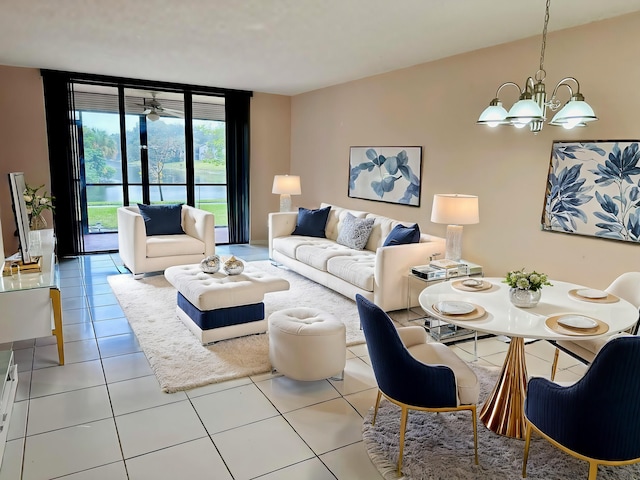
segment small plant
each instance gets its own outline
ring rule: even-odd
[[[55,208],[53,204],[55,197],[51,196],[47,196],[46,190],[42,196],[37,193],[45,186],[43,185],[36,187],[32,187],[27,184],[23,193],[23,197],[25,201],[27,212],[31,218],[38,216],[45,210],[54,210]]]
[[[541,289],[545,285],[552,286],[546,274],[538,273],[536,271],[530,272],[526,272],[524,268],[522,269],[508,272],[503,283],[507,283],[510,287],[519,289],[536,291]]]

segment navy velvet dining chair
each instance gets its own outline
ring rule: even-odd
[[[525,406],[527,423],[522,475],[526,478],[526,467],[532,431],[536,431],[550,443],[573,456],[589,462],[589,480],[596,480],[598,464],[615,466],[640,462],[640,374],[640,336],[628,336],[613,339],[606,343],[596,356],[583,378],[571,386],[563,387],[544,378],[533,378],[529,381]]]
[[[453,352],[446,346],[437,342],[426,343],[426,333],[423,327],[407,327],[396,329],[388,315],[376,305],[360,295],[356,295],[357,305],[373,370],[378,386],[378,391],[372,423],[374,426],[382,394],[383,396],[401,408],[398,467],[396,473],[401,474],[406,425],[409,410],[436,412],[468,410],[472,412],[474,443],[475,463],[478,464],[476,406],[479,395],[479,382],[474,372]]]

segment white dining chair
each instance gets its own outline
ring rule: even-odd
[[[551,380],[554,380],[557,368],[560,350],[561,350],[587,365],[591,363],[604,344],[613,338],[622,334],[617,334],[607,335],[590,340],[576,341],[564,340],[551,342],[556,348],[551,373]],[[625,272],[618,277],[604,290],[607,292],[629,302],[640,310],[640,272]],[[639,318],[635,325],[626,333],[636,335],[638,330],[638,322],[640,322],[640,311]]]

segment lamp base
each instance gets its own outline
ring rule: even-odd
[[[290,194],[281,194],[280,197],[280,212],[290,212],[292,208],[291,209],[292,205],[291,198]]]
[[[458,262],[461,260],[462,244],[462,240],[463,226],[459,225],[448,225],[446,232],[446,248],[445,259]]]

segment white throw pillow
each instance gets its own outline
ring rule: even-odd
[[[347,247],[358,250],[363,250],[366,245],[372,230],[374,222],[373,218],[366,219],[362,218],[355,218],[352,214],[347,212],[343,222],[339,230],[336,242]]]

